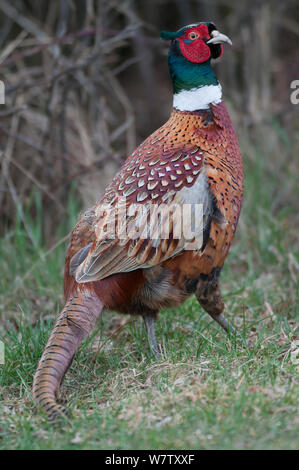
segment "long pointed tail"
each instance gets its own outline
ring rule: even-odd
[[[102,309],[103,305],[99,299],[88,291],[78,293],[68,301],[64,308],[59,315],[55,325],[38,365],[33,382],[33,395],[35,402],[45,410],[49,420],[53,420],[62,415],[67,415],[67,410],[62,406],[56,403],[56,395],[62,380],[67,370],[71,363],[75,353],[82,341],[90,332],[93,328]]]

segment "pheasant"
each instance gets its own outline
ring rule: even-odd
[[[152,351],[159,357],[154,324],[160,309],[182,304],[192,293],[207,313],[227,331],[231,328],[223,313],[224,307],[219,284],[220,274],[237,226],[243,193],[243,168],[237,138],[222,97],[221,86],[211,66],[211,60],[222,56],[222,43],[232,43],[229,38],[218,31],[213,22],[202,22],[186,26],[175,32],[161,31],[161,39],[170,40],[168,63],[173,86],[173,107],[169,120],[151,135],[129,156],[96,204],[80,216],[72,233],[65,264],[64,287],[66,303],[57,320],[41,358],[33,381],[33,395],[35,402],[43,408],[51,421],[68,413],[66,408],[57,402],[57,395],[62,380],[82,340],[90,333],[103,309],[143,317]],[[184,206],[191,207],[188,214],[181,210]],[[162,233],[168,219],[168,234]],[[187,235],[180,227],[190,229]],[[169,210],[166,218],[165,208]]]

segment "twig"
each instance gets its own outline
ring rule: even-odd
[[[11,157],[10,161],[30,180],[43,192],[52,200],[55,202],[62,212],[66,212],[65,208],[63,206],[60,202],[60,201],[55,198],[36,178],[29,172],[24,168],[12,157]]]

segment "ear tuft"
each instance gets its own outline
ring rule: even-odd
[[[178,33],[176,32],[168,32],[164,30],[162,32],[161,30],[160,36],[162,39],[167,40],[171,40],[175,39],[178,35]]]

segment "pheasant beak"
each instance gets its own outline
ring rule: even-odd
[[[218,44],[227,43],[231,45],[232,45],[232,42],[229,37],[221,33],[217,30],[213,30],[211,33],[212,38],[205,43],[210,44]]]

